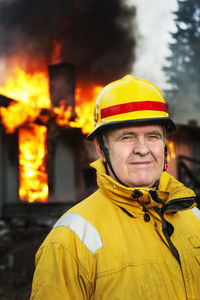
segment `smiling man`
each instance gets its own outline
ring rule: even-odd
[[[94,129],[87,138],[93,141],[100,158],[91,165],[97,172],[98,190],[89,197],[73,207],[58,220],[38,251],[36,257],[36,268],[33,281],[31,299],[44,300],[82,299],[109,300],[115,299],[126,300],[161,300],[200,300],[200,222],[191,209],[196,206],[196,197],[193,191],[187,188],[166,172],[167,162],[166,133],[175,130],[175,125],[168,115],[164,99],[160,91],[151,83],[128,75],[104,87],[97,98],[95,109],[95,120]]]
[[[166,141],[164,131],[164,127],[157,125],[145,125],[125,126],[125,125],[120,128],[110,130],[109,134],[107,134],[107,141],[110,154],[110,160],[113,167],[114,173],[110,170],[109,171],[110,175],[115,179],[120,180],[125,185],[131,187],[152,187],[160,177],[163,171],[164,161],[164,150]],[[97,152],[104,162],[106,162],[104,155],[102,152],[97,137],[94,141]]]

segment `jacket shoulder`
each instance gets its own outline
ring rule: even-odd
[[[102,218],[101,214],[104,214],[103,209],[105,206],[105,200],[98,189],[97,191],[84,200],[75,205],[59,218],[48,235],[41,247],[44,247],[49,244],[56,243],[62,244],[65,247],[69,247],[69,246],[77,243],[82,245],[87,248],[92,255],[103,246],[101,236],[96,225],[98,223],[98,219]]]

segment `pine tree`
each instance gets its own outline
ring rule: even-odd
[[[175,20],[177,31],[172,33],[173,41],[169,46],[171,51],[171,56],[167,58],[168,66],[164,67],[170,87],[165,93],[166,99],[168,100],[175,119],[182,123],[193,118],[200,120],[199,113],[200,115],[200,0],[178,0],[178,9],[175,13]]]

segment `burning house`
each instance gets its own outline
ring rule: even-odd
[[[75,97],[78,102],[81,95],[80,90],[76,90],[75,96],[75,67],[65,63],[49,66],[48,70],[50,82],[49,87],[49,97],[51,100],[51,106],[36,108],[29,107],[29,104],[16,101],[1,95],[0,109],[1,115],[0,146],[1,181],[0,179],[1,189],[0,199],[2,215],[9,217],[10,214],[21,215],[29,210],[30,204],[49,203],[49,214],[58,215],[67,208],[83,198],[96,187],[95,180],[95,173],[89,168],[89,163],[96,158],[91,144],[85,141],[84,129],[88,132],[88,126],[91,126],[86,117],[90,118],[92,114],[92,107],[86,105],[86,108],[79,106],[79,110],[75,110]],[[93,98],[102,87],[95,86],[93,92]],[[56,213],[54,208],[57,203],[57,206]],[[84,116],[81,120],[81,112]],[[37,205],[31,205],[37,209]],[[39,205],[40,209],[44,206]],[[89,109],[89,113],[85,110]]]

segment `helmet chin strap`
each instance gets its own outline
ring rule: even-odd
[[[112,173],[119,183],[125,186],[128,186],[124,184],[119,178],[116,174],[113,168],[110,160],[109,151],[105,144],[104,138],[102,133],[99,133],[98,137],[99,141],[100,147],[103,153],[107,164]]]
[[[164,164],[163,171],[167,171],[168,166],[167,157],[167,145],[165,145],[164,152]]]

